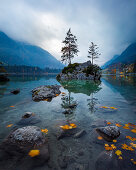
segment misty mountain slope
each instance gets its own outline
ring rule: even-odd
[[[101,68],[104,69],[110,65],[119,55],[115,55],[114,57],[113,55],[113,58],[107,61]]]
[[[103,65],[102,68],[104,69],[111,65],[113,65],[119,63],[127,64],[136,63],[136,43],[134,43],[130,45],[120,54],[122,55],[116,56],[115,56],[110,60]]]
[[[22,65],[33,66],[37,66],[41,68],[49,67],[52,68],[62,68],[64,67],[62,63],[61,63],[54,57],[48,52],[37,46],[28,44],[26,43],[16,41],[8,37],[5,33],[1,32],[0,33],[0,61],[1,61],[10,65]]]

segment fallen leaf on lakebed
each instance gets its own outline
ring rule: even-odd
[[[119,156],[123,154],[122,153],[120,150],[116,150],[118,151],[115,151],[115,154]]]
[[[76,125],[72,123],[72,124],[61,126],[60,127],[64,130],[72,129],[78,127]]]
[[[136,166],[136,161],[133,160],[135,159],[131,159],[131,160]]]
[[[136,128],[136,125],[132,124],[133,123],[128,123],[128,125],[134,128]]]
[[[117,110],[117,108],[113,107],[106,106],[102,106],[99,108],[110,109]]]
[[[132,129],[131,132],[136,133],[136,129]]]
[[[7,128],[13,126],[13,124],[10,124],[6,126]]]
[[[131,146],[135,148],[136,148],[136,144],[132,143],[130,143]]]
[[[120,127],[123,126],[117,123],[115,125],[118,127]]]
[[[108,125],[112,124],[110,123],[112,122],[107,122]]]
[[[12,107],[16,107],[14,106],[9,106]]]
[[[122,149],[127,150],[134,151],[134,149],[130,146],[129,146],[126,144],[122,144]]]
[[[102,140],[103,138],[100,136],[97,137],[98,140]]]
[[[114,140],[112,141],[116,143],[117,141],[118,140]]]
[[[34,157],[39,155],[40,153],[40,151],[38,150],[30,150],[30,152],[28,154],[29,156]]]
[[[109,151],[117,148],[116,147],[114,144],[111,144],[111,146],[107,145],[109,144],[105,144],[105,150]]]
[[[136,141],[136,140],[135,136],[134,138],[130,136],[126,136],[126,138],[130,139],[132,141]]]
[[[48,129],[41,129],[41,132],[46,133],[48,133]]]

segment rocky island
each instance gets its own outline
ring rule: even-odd
[[[74,79],[83,80],[100,80],[101,74],[101,70],[99,66],[98,65],[94,65],[90,62],[92,61],[88,61],[83,63],[79,63],[69,64],[66,68],[65,66],[61,73],[56,76],[57,80],[70,80]]]

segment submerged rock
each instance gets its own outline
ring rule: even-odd
[[[20,89],[15,89],[11,91],[11,93],[16,95],[16,94],[20,93]]]
[[[1,76],[0,74],[0,81],[5,82],[10,80],[7,76],[6,74],[2,74]]]
[[[60,94],[62,92],[59,90],[60,86],[58,85],[53,85],[49,86],[45,85],[46,86],[41,86],[36,88],[32,90],[32,98],[34,101],[38,101],[45,100],[45,99],[50,100]]]
[[[44,144],[46,140],[45,141],[45,137],[41,131],[42,130],[38,127],[34,126],[27,126],[25,127],[19,128],[16,130],[12,132],[11,131],[11,135],[10,133],[8,137],[7,137],[5,142],[7,143],[14,144],[16,145],[25,147],[30,146],[40,146]]]
[[[41,122],[41,120],[34,114],[36,113],[30,112],[26,112],[22,117],[20,121],[16,123],[19,125],[31,125]]]
[[[75,134],[74,137],[75,138],[79,138],[86,134],[86,131],[85,130],[81,130]]]
[[[120,136],[120,131],[118,127],[116,126],[105,126],[107,127],[102,127],[96,128],[96,130],[105,140],[110,142],[111,141],[114,139],[115,139]]]

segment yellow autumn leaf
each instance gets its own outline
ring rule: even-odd
[[[118,140],[113,140],[114,143],[118,142],[116,141]]]
[[[117,123],[115,125],[118,127],[120,127],[123,126]]]
[[[112,124],[110,123],[112,122],[107,122],[108,125]]]
[[[113,107],[109,107],[112,109],[117,110],[117,108]]]
[[[130,136],[126,136],[126,138],[130,139],[132,141],[136,141],[136,140],[135,136],[134,138]]]
[[[122,127],[125,129],[131,129],[129,127],[125,126]]]
[[[129,146],[126,144],[122,144],[122,149],[127,150],[134,151],[134,149],[130,146]]]
[[[116,150],[118,151],[115,151],[115,154],[119,156],[123,154],[122,153],[120,150]]]
[[[7,128],[13,126],[13,124],[10,124],[6,126]]]
[[[131,132],[136,133],[136,129],[132,129]]]
[[[136,125],[131,123],[128,123],[128,125],[134,128],[136,128]]]
[[[48,129],[41,129],[41,132],[46,133],[48,133]]]
[[[134,162],[132,163],[136,165],[136,161],[133,160],[135,159],[131,159],[132,162]]]
[[[116,146],[113,144],[111,144],[112,149],[116,149]]]
[[[132,143],[129,144],[133,146],[132,147],[136,148],[136,144]]]
[[[108,108],[110,107],[104,106],[99,107],[102,108]]]
[[[100,136],[97,137],[98,140],[102,140],[103,138]]]
[[[124,125],[127,127],[129,127],[129,125],[127,124]]]
[[[40,153],[40,151],[38,150],[30,150],[30,152],[28,154],[29,156],[34,157],[39,155]]]
[[[74,128],[78,127],[75,125],[77,124],[72,123],[69,125],[72,126]]]
[[[122,160],[123,159],[122,156],[120,156],[117,158]]]

